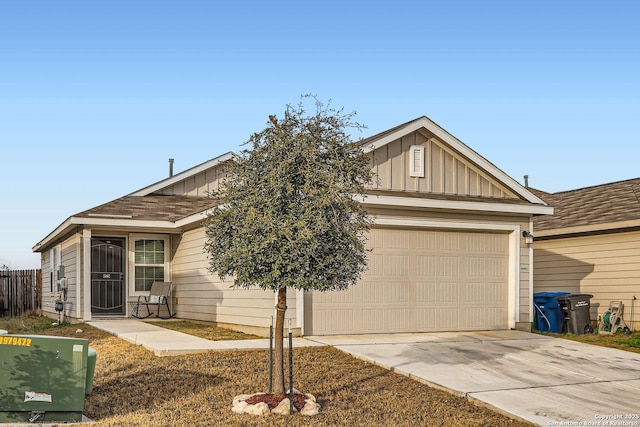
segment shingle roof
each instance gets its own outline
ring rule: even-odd
[[[74,215],[76,217],[117,217],[138,220],[167,221],[176,221],[181,219],[204,211],[216,205],[216,199],[210,197],[155,195],[147,196],[125,196],[114,200],[93,208]]]
[[[531,188],[528,189],[555,209],[553,215],[547,215],[534,218],[534,230],[546,230],[587,225],[599,224],[640,219],[640,178],[633,179],[556,193],[548,193]]]

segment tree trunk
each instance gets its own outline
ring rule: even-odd
[[[283,343],[284,337],[284,326],[286,306],[286,287],[282,287],[278,291],[276,311],[275,336],[275,356],[274,361],[275,365],[274,370],[274,376],[273,391],[277,394],[285,394],[284,369],[284,347]]]

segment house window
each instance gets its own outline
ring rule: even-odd
[[[53,286],[57,284],[57,279],[58,271],[61,265],[61,260],[62,250],[61,245],[57,245],[57,246],[51,249],[50,250],[50,291],[52,294],[57,290],[57,286]]]
[[[414,177],[425,178],[425,148],[426,147],[422,146],[415,145],[410,147],[410,176]]]
[[[164,237],[155,238],[146,236],[142,238],[133,239],[133,257],[134,261],[133,270],[134,284],[133,288],[134,293],[140,293],[149,291],[153,282],[158,281],[166,281],[167,273],[168,238]]]

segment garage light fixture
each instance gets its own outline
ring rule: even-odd
[[[528,245],[532,245],[534,242],[534,236],[530,232],[525,230],[525,231],[522,232],[522,236],[525,240],[525,243]]]

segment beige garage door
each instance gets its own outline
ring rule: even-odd
[[[504,233],[411,229],[377,228],[370,231],[369,246],[372,250],[369,256],[368,270],[358,284],[345,291],[321,293],[308,293],[305,297],[305,335],[451,331],[506,329],[508,325],[508,236]]]

